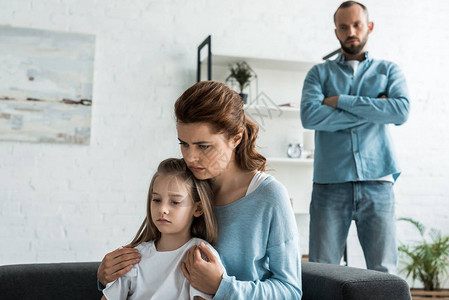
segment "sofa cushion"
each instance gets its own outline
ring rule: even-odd
[[[97,290],[97,284],[96,273],[100,262],[87,262],[85,263],[62,263],[40,264],[34,264],[12,265],[0,266],[0,299],[6,300],[13,299],[27,300],[43,299],[50,300],[55,299],[62,300],[80,299],[87,300],[92,299],[99,300],[103,294]]]

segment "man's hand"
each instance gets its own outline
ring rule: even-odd
[[[200,243],[200,245],[194,247],[186,253],[186,261],[182,263],[182,270],[186,278],[194,288],[204,293],[212,295],[216,293],[220,285],[223,274],[223,270],[221,265],[213,253],[204,243]],[[202,252],[205,259],[202,258]]]
[[[124,247],[107,254],[103,259],[101,263],[97,272],[97,276],[99,280],[104,286],[122,276],[131,270],[134,264],[139,263],[141,256],[137,249],[133,248],[129,245],[124,246]]]
[[[330,96],[332,97],[328,97],[323,100],[322,105],[326,105],[334,108],[338,108],[337,107],[339,96]]]

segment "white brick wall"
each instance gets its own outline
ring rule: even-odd
[[[338,47],[333,31],[332,14],[341,1],[269,0],[265,1],[147,0],[124,1],[112,0],[39,0],[0,0],[0,22],[6,25],[92,34],[96,35],[96,45],[91,146],[78,146],[0,142],[0,264],[33,262],[86,261],[100,260],[104,254],[130,240],[144,217],[146,190],[154,168],[162,158],[179,155],[172,112],[173,103],[182,91],[195,81],[196,47],[208,34],[212,34],[214,51],[236,55],[319,61],[322,56]],[[449,133],[447,117],[449,109],[446,92],[449,64],[445,54],[449,52],[449,25],[446,20],[449,10],[449,4],[446,0],[422,1],[413,0],[381,1],[365,0],[376,26],[368,44],[375,57],[396,61],[406,74],[411,93],[412,109],[410,120],[403,126],[393,129],[404,172],[396,185],[397,215],[417,218],[428,226],[439,228],[449,235],[449,153]],[[363,267],[363,258],[352,231],[349,241],[350,264]],[[303,252],[307,252],[307,220],[299,220]],[[402,229],[397,235],[404,242],[414,236],[413,231]]]

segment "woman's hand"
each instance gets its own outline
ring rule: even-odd
[[[97,276],[99,280],[104,286],[122,276],[132,269],[133,265],[140,261],[141,256],[137,249],[133,248],[129,245],[124,246],[124,247],[107,254],[103,259],[101,263],[97,272]]]
[[[182,270],[186,278],[193,287],[204,293],[212,295],[216,293],[222,280],[223,270],[222,266],[211,250],[203,243],[194,247],[186,253],[186,261],[182,263]]]

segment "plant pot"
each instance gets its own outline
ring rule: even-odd
[[[432,291],[427,291],[423,289],[412,288],[411,290],[412,300],[422,300],[441,299],[439,300],[449,299],[449,289],[444,289]]]
[[[244,93],[239,93],[239,95],[240,95],[242,99],[244,104],[247,104],[248,94]]]

